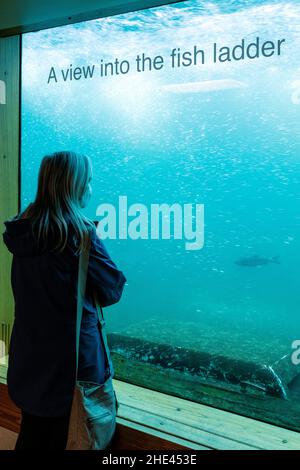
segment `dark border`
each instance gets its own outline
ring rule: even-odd
[[[22,211],[21,210],[21,153],[22,147],[21,143],[22,131],[22,41],[22,34],[20,34],[19,37],[19,131],[18,154],[18,212]]]
[[[107,7],[89,12],[82,13],[71,16],[56,18],[28,25],[20,25],[0,30],[0,38],[20,34],[58,27],[85,21],[123,14],[163,6],[171,4],[187,2],[189,0],[144,0],[143,2],[135,0],[131,3],[114,7]]]

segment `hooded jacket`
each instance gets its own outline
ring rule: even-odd
[[[6,230],[3,234],[4,243],[13,255],[11,275],[11,280],[15,304],[15,315],[10,344],[7,377],[8,392],[13,402],[27,413],[44,417],[56,417],[66,415],[70,412],[76,377],[76,330],[78,263],[79,259],[73,240],[71,226],[69,231],[68,244],[62,253],[56,253],[49,249],[40,248],[32,231],[30,219],[21,219],[17,217],[5,222]],[[109,365],[105,359],[105,354],[99,330],[97,312],[92,300],[92,291],[94,291],[102,308],[120,301],[126,278],[111,259],[95,229],[92,234],[80,337],[78,379],[102,383],[109,372],[114,376],[113,365],[109,357]]]

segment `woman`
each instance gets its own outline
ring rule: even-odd
[[[9,395],[22,412],[21,428],[15,449],[65,449],[67,441],[69,420],[75,383],[76,363],[76,308],[79,253],[91,242],[80,338],[78,379],[102,383],[110,373],[115,374],[110,358],[109,364],[105,363],[105,356],[99,330],[96,308],[93,304],[93,292],[102,307],[114,304],[120,300],[126,278],[110,258],[102,242],[97,236],[94,224],[82,214],[82,208],[86,206],[91,195],[91,164],[87,156],[66,151],[44,156],[39,173],[37,194],[34,202],[22,213],[5,223],[6,230],[3,236],[6,246],[13,255],[12,270],[12,286],[15,303],[15,316],[10,345],[7,381]]]

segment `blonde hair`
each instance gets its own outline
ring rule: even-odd
[[[50,237],[58,240],[53,249],[61,252],[66,248],[69,231],[68,223],[75,229],[75,241],[78,247],[78,253],[87,247],[89,242],[90,233],[94,223],[83,215],[81,209],[81,204],[86,194],[91,176],[91,164],[90,160],[87,156],[70,151],[60,151],[43,157],[40,167],[38,179],[38,186],[35,201],[29,205],[25,211],[19,216],[22,218],[29,218],[32,222],[33,231],[37,234],[38,242],[44,241],[45,246]]]

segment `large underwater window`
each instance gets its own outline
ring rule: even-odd
[[[34,198],[39,164],[43,155],[58,150],[73,150],[90,155],[93,165],[93,196],[86,213],[90,217],[103,222],[104,208],[115,208],[115,224],[127,217],[129,231],[120,231],[107,224],[106,248],[128,279],[121,302],[105,309],[109,343],[115,368],[115,378],[294,429],[300,430],[300,373],[298,352],[300,335],[300,295],[299,282],[300,250],[300,70],[299,66],[300,34],[300,5],[298,1],[189,0],[178,3],[23,35],[22,66],[22,124],[21,199],[23,208]],[[163,204],[166,210],[160,213],[162,222],[184,216],[184,207],[190,207],[190,220],[195,224],[180,237],[174,228],[169,236],[150,236],[151,209]],[[198,215],[202,228],[194,241],[188,235],[196,232]]]

